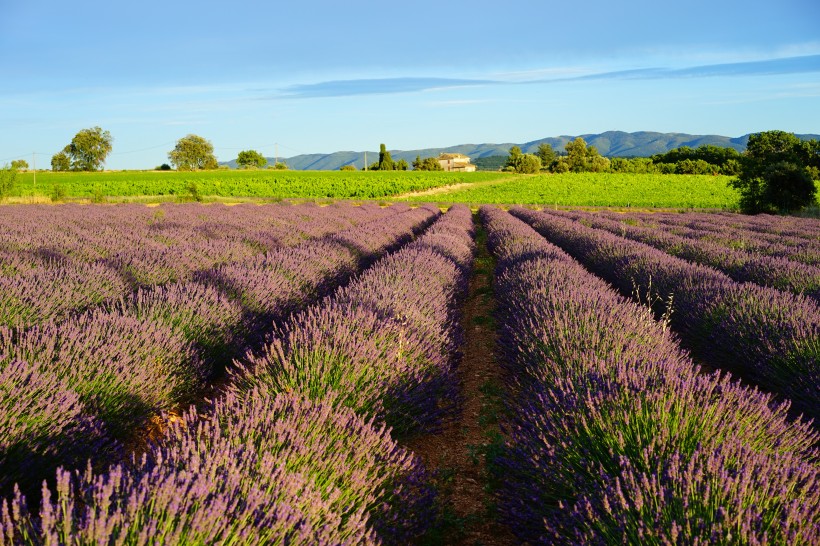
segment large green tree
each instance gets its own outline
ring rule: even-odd
[[[595,146],[588,146],[583,138],[578,137],[565,145],[567,156],[562,161],[565,165],[564,169],[574,172],[604,172],[609,170],[610,162],[606,157],[601,156]]]
[[[556,159],[556,154],[552,146],[548,143],[541,143],[538,147],[536,154],[539,158],[543,169],[548,169]]]
[[[587,151],[587,145],[584,139],[579,136],[572,141],[568,142],[565,146],[565,150],[567,153],[566,160],[570,171],[575,172],[582,172],[586,171]]]
[[[247,150],[239,152],[236,162],[239,166],[246,168],[253,168],[251,167],[262,168],[267,164],[267,159],[259,152],[255,150]]]
[[[211,142],[200,136],[192,134],[190,134],[178,140],[174,149],[168,155],[170,162],[175,166],[177,170],[185,171],[192,170],[210,170],[218,168],[218,163]]]
[[[817,190],[812,177],[817,159],[813,153],[817,146],[816,141],[803,142],[792,133],[781,131],[768,131],[751,135],[742,159],[740,175],[729,183],[741,193],[740,207],[743,211],[749,213],[771,212],[790,213],[815,203]]]
[[[80,130],[62,151],[70,160],[70,170],[79,171],[95,171],[100,170],[112,149],[113,139],[109,131],[103,131],[99,126],[91,128]]]

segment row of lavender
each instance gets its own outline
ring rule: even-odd
[[[274,322],[317,299],[385,252],[409,241],[440,213],[435,208],[399,208],[392,214],[331,235],[324,239],[275,249],[247,261],[220,266],[195,279],[142,290],[111,305],[93,309],[62,321],[24,329],[0,328],[0,384],[4,393],[0,424],[0,490],[7,493],[15,482],[30,491],[59,464],[75,465],[94,453],[100,460],[118,458],[122,443],[129,443],[157,416],[201,397],[209,382],[233,358],[259,342]]]
[[[816,219],[762,214],[751,216],[723,213],[717,213],[722,216],[731,224],[746,229],[782,236],[792,236],[811,239],[815,241],[820,237],[820,220]]]
[[[431,523],[434,496],[420,462],[391,439],[387,424],[394,424],[401,433],[433,428],[442,419],[442,409],[453,403],[453,357],[460,338],[455,313],[464,291],[473,253],[472,217],[467,207],[454,207],[412,244],[383,259],[330,298],[290,318],[260,354],[249,354],[224,395],[202,416],[193,409],[140,460],[131,465],[116,465],[101,473],[58,471],[56,491],[44,486],[39,518],[32,517],[19,493],[0,513],[0,543],[123,543],[148,544],[211,543],[356,544],[390,542],[402,544],[422,534]]]
[[[0,245],[0,255],[5,268],[18,264],[22,270],[44,265],[48,261],[79,261],[89,263],[102,259],[116,259],[125,250],[143,248],[157,255],[184,243],[204,252],[209,242],[229,250],[213,251],[226,255],[271,250],[279,246],[292,246],[308,238],[314,238],[377,218],[380,214],[389,215],[391,211],[369,204],[360,206],[338,203],[327,207],[320,207],[314,204],[288,205],[258,205],[244,204],[233,206],[188,204],[184,205],[163,205],[155,208],[138,205],[123,205],[99,207],[68,205],[57,207],[42,207],[36,206],[4,209],[0,219],[0,224],[5,236]],[[184,257],[186,252],[177,252],[177,257]],[[198,259],[204,264],[207,255]]]
[[[591,228],[546,211],[539,212],[518,208],[510,211],[580,261],[593,272],[615,285],[623,295],[647,299],[660,316],[671,305],[671,325],[707,364],[734,371],[769,391],[781,394],[792,401],[795,409],[815,418],[820,417],[820,306],[810,298],[748,283],[739,283],[713,268],[688,262],[642,243],[626,239],[605,231]]]
[[[787,406],[718,374],[703,376],[662,323],[655,322],[648,309],[626,300],[521,221],[499,210],[485,207],[481,211],[491,250],[498,260],[496,286],[501,320],[500,343],[508,373],[509,436],[497,463],[502,513],[521,540],[536,544],[807,544],[820,542],[820,469],[815,445],[819,438],[808,423],[787,419]]]
[[[625,215],[609,212],[601,214],[612,219],[624,219],[646,227],[662,227],[675,234],[694,239],[704,239],[727,248],[744,250],[753,253],[785,258],[810,265],[820,265],[820,231],[810,219],[792,219],[787,226],[779,226],[780,218],[763,215],[764,220],[755,217],[753,224],[751,220],[737,219],[739,215],[727,216],[721,214],[689,213],[683,215],[670,213],[632,213]]]
[[[176,205],[153,209],[142,207],[89,207],[11,208],[3,211],[0,221],[4,236],[0,244],[0,324],[23,327],[62,319],[108,301],[129,295],[134,289],[188,280],[198,272],[205,272],[225,264],[245,261],[275,249],[326,236],[384,216],[392,215],[396,211],[372,206],[359,207],[343,205],[329,207],[266,205],[221,206]]]
[[[820,267],[781,257],[759,254],[745,250],[727,248],[722,245],[704,238],[697,232],[689,233],[687,237],[677,234],[669,229],[646,227],[631,225],[623,220],[596,214],[581,212],[563,212],[553,211],[552,214],[576,220],[585,225],[605,230],[620,236],[647,244],[670,254],[689,261],[713,267],[725,273],[734,280],[740,282],[750,282],[798,294],[804,294],[820,302]],[[810,254],[820,254],[812,248]]]

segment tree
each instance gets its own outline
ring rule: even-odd
[[[542,164],[540,159],[537,155],[531,154],[523,154],[519,146],[513,146],[510,150],[506,163],[505,170],[523,174],[533,174],[539,172]]]
[[[720,173],[724,175],[735,176],[740,174],[741,170],[741,161],[738,159],[728,159],[720,168]]]
[[[815,203],[817,190],[811,175],[814,160],[813,151],[817,145],[815,141],[803,142],[792,133],[781,131],[769,131],[751,135],[741,162],[741,171],[738,177],[729,183],[741,193],[740,205],[742,210],[748,213],[771,212],[789,213]]]
[[[190,134],[177,141],[175,149],[168,153],[169,160],[177,169],[182,171],[195,170],[212,170],[218,168],[218,163],[213,151],[213,146],[211,142],[198,135]]]
[[[99,126],[79,131],[68,145],[62,151],[70,160],[70,170],[79,171],[96,171],[101,169],[112,148],[113,139],[109,131],[103,131]]]
[[[236,162],[239,166],[246,168],[263,168],[267,163],[267,159],[259,152],[255,150],[247,150],[239,152]]]
[[[522,174],[535,174],[539,172],[541,168],[541,160],[537,155],[531,154],[523,154],[520,158],[515,172]]]
[[[520,162],[520,159],[523,154],[521,148],[518,146],[514,146],[510,148],[506,164],[505,165],[505,170],[516,171],[518,163]]]
[[[406,160],[402,158],[395,162],[394,167],[395,170],[400,170],[404,171],[408,170],[409,165],[407,161]]]
[[[556,158],[556,154],[552,147],[549,143],[541,143],[538,147],[536,154],[539,158],[541,162],[542,168],[547,169],[552,165]]]
[[[19,160],[15,160],[11,161],[11,168],[16,170],[18,171],[22,170],[26,170],[30,167],[29,166],[26,160],[21,159]]]
[[[570,171],[570,167],[568,162],[568,158],[566,156],[562,156],[557,158],[557,159],[551,167],[552,172],[561,174],[566,173]]]
[[[277,170],[288,170],[289,168],[287,164],[283,161],[279,161],[275,163],[273,168]]]
[[[609,170],[610,164],[609,159],[600,155],[594,146],[590,146],[587,148],[586,159],[586,163],[585,167],[588,172],[605,172]]]
[[[575,172],[582,172],[586,171],[587,153],[587,145],[583,138],[578,137],[564,146],[567,153],[567,163],[570,171]]]
[[[340,171],[355,171],[357,170],[355,166],[350,164],[345,164],[347,165],[343,165],[340,167]]]
[[[433,157],[429,157],[421,159],[418,155],[412,164],[414,170],[425,171],[443,171],[443,168],[437,158]]]
[[[385,144],[380,144],[380,149],[378,165],[378,170],[383,171],[395,170],[395,165],[392,159],[390,152],[386,150]]]
[[[15,184],[17,175],[17,169],[11,165],[6,165],[2,168],[0,168],[0,200],[6,199]]]
[[[71,167],[71,161],[69,156],[63,151],[53,154],[51,161],[51,165],[52,171],[62,172],[69,171]]]

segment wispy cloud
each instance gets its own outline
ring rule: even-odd
[[[493,99],[456,99],[450,100],[431,101],[425,104],[432,107],[440,107],[463,106],[479,104],[485,104],[495,102],[497,102]]]
[[[275,98],[308,98],[353,96],[375,94],[389,94],[428,91],[441,89],[498,84],[499,82],[491,80],[422,77],[403,77],[398,78],[364,79],[328,81],[319,83],[294,85],[281,89]]]
[[[674,69],[658,67],[599,73],[575,77],[567,80],[618,79],[665,79],[711,77],[756,76],[776,75],[820,72],[820,55],[803,56],[732,63],[714,64]],[[539,80],[544,82],[557,80]]]
[[[711,64],[680,68],[656,67],[646,67],[626,70],[594,72],[578,69],[540,69],[536,71],[502,75],[484,79],[470,79],[427,77],[413,77],[337,80],[306,84],[290,85],[262,98],[266,100],[344,97],[365,95],[411,93],[458,88],[485,86],[510,86],[598,80],[651,80],[693,78],[763,76],[820,72],[820,55],[802,56],[717,64]],[[585,72],[582,76],[577,72]]]

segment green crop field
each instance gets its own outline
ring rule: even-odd
[[[527,176],[493,172],[459,173],[430,172],[250,171],[219,171],[184,172],[129,171],[92,173],[37,173],[36,183],[31,173],[20,173],[9,200],[15,202],[59,200],[162,201],[197,198],[205,200],[280,199],[387,199],[450,203],[450,202],[605,207],[737,209],[739,194],[727,184],[730,178],[725,176],[687,175],[586,173],[548,174]]]
[[[427,201],[460,202],[479,204],[538,204],[564,206],[665,208],[700,208],[737,209],[739,193],[727,184],[732,177],[704,175],[585,173],[567,173],[530,176],[516,176],[495,181],[479,182],[468,187],[460,186],[449,191],[445,188],[435,194],[421,195],[412,199]]]
[[[495,180],[502,176],[498,173],[461,173],[397,171],[386,172],[296,171],[218,171],[192,172],[125,171],[119,172],[74,172],[64,173],[38,172],[35,181],[32,173],[20,173],[10,198],[49,198],[57,196],[67,199],[91,199],[105,197],[114,198],[147,196],[188,198],[193,194],[205,197],[230,198],[242,197],[269,198],[375,199],[459,183]]]

